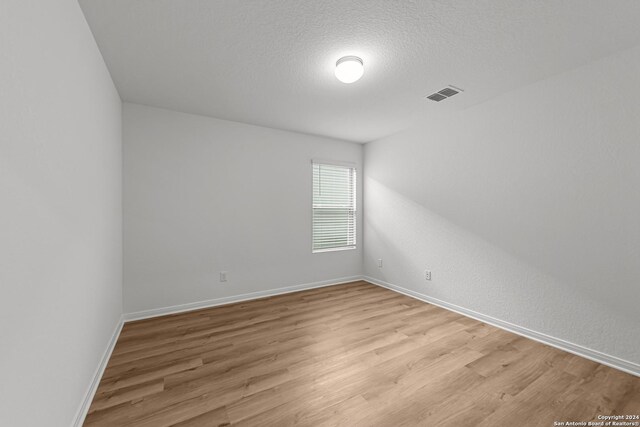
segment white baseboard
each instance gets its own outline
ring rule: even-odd
[[[440,307],[477,320],[508,331],[545,344],[631,374],[640,377],[640,365],[629,361],[575,344],[559,338],[554,337],[486,315],[401,287],[384,281],[367,276],[363,276],[362,279],[371,283]]]
[[[92,378],[91,382],[80,407],[77,412],[73,424],[74,427],[80,427],[82,426],[87,415],[91,404],[96,392],[101,379],[124,324],[124,318],[121,316],[108,343],[107,347]]]
[[[273,296],[327,286],[342,284],[355,281],[362,280],[363,276],[358,275],[322,281],[303,284],[237,295],[190,303],[124,314],[124,321],[126,322],[185,312],[206,308]]]

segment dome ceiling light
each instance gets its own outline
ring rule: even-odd
[[[360,79],[364,72],[363,62],[361,58],[354,56],[346,56],[339,59],[336,63],[335,75],[337,79],[344,83],[350,84]]]

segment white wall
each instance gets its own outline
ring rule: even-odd
[[[640,364],[640,285],[640,48],[636,48],[521,89],[468,109],[424,118],[423,126],[365,145],[365,244],[364,267],[366,275],[487,315]],[[424,281],[424,269],[433,271],[433,281]],[[384,258],[383,269],[376,267],[377,258]]]
[[[121,314],[122,301],[121,278],[121,102],[76,0],[45,1],[4,0],[0,4],[0,388],[0,426],[69,426],[74,419]]]
[[[362,263],[362,233],[358,233],[358,250],[311,254],[311,159],[316,158],[354,162],[362,170],[362,146],[358,144],[277,130],[125,103],[123,115],[124,165],[124,274],[125,312],[135,312],[315,282],[336,280],[360,274]],[[228,271],[228,282],[219,282],[219,271]]]

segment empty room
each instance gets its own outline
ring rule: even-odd
[[[640,0],[0,0],[0,427],[390,426],[465,427],[640,426]]]

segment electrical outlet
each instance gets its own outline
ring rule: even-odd
[[[219,275],[220,282],[227,282],[227,271],[221,271]]]
[[[429,270],[425,270],[425,280],[430,281],[431,279],[431,271]]]
[[[378,259],[377,262],[377,264],[378,268],[382,268],[383,264],[383,260],[382,259]]]

